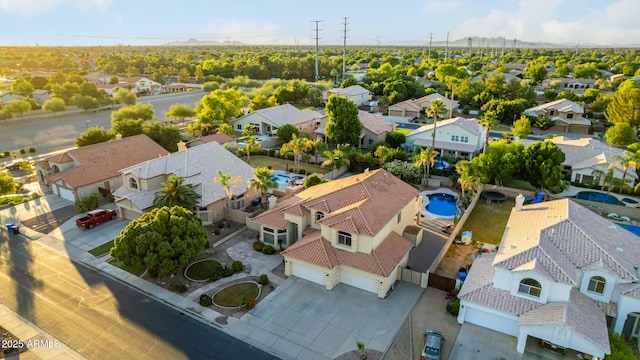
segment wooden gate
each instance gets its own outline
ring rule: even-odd
[[[452,291],[455,289],[456,281],[455,279],[450,278],[440,275],[433,273],[429,273],[428,286],[441,290],[446,291]]]
[[[401,281],[409,282],[409,283],[421,286],[421,281],[423,274],[424,273],[422,273],[405,268],[401,268]]]

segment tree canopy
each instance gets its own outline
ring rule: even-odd
[[[76,138],[75,141],[76,146],[81,147],[90,145],[98,143],[106,142],[115,138],[114,132],[104,129],[100,127],[90,127],[87,131]]]
[[[358,146],[360,133],[362,129],[362,125],[358,117],[358,109],[354,102],[346,98],[334,95],[330,95],[326,105],[326,113],[328,117],[328,121],[325,127],[325,133],[331,143],[338,144],[349,144],[352,146]]]
[[[173,104],[169,109],[169,110],[166,114],[167,117],[173,117],[180,120],[183,124],[186,117],[191,117],[195,116],[195,112],[192,108],[185,104]]]
[[[524,171],[526,174],[526,179],[534,187],[547,189],[555,193],[562,191],[564,188],[564,184],[562,170],[562,164],[565,160],[565,155],[557,145],[550,141],[545,141],[541,142],[536,142],[532,143],[525,148],[523,153]]]
[[[285,124],[277,128],[276,132],[278,139],[285,142],[289,142],[292,139],[293,135],[299,136],[299,130],[294,126],[290,124]]]
[[[51,98],[45,102],[42,106],[43,110],[51,111],[55,115],[56,113],[65,111],[66,108],[65,103],[62,99],[56,98]]]
[[[247,96],[241,91],[233,89],[222,90],[218,89],[213,91],[208,95],[204,96],[197,105],[195,110],[198,116],[199,121],[202,122],[212,124],[218,124],[222,122],[227,122],[231,119],[238,116],[242,113],[240,109],[248,102]]]
[[[200,199],[200,195],[196,193],[191,184],[184,184],[185,178],[173,175],[161,183],[162,188],[156,192],[153,202],[154,206],[177,206],[189,209],[193,209]]]

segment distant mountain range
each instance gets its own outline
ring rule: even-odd
[[[177,41],[169,42],[165,45],[172,46],[227,46],[231,45],[240,46],[247,45],[247,44],[237,41],[230,40],[221,42],[220,41],[208,40],[202,41],[195,39],[191,38],[183,41]]]

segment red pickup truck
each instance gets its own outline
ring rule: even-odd
[[[117,213],[115,210],[107,209],[97,209],[87,213],[86,215],[76,220],[76,225],[79,227],[92,229],[96,225],[106,221],[115,219],[117,217]]]

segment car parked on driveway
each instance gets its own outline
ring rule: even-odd
[[[23,162],[24,161],[16,161],[9,163],[4,166],[5,169],[10,171],[19,169]]]
[[[117,211],[110,209],[97,209],[87,213],[86,215],[76,220],[76,224],[78,227],[92,229],[94,226],[106,221],[116,219],[117,215]]]
[[[444,340],[444,336],[442,332],[436,330],[428,329],[425,334],[425,343],[420,359],[423,360],[427,359],[432,360],[439,360],[440,358],[442,348],[442,344]]]

